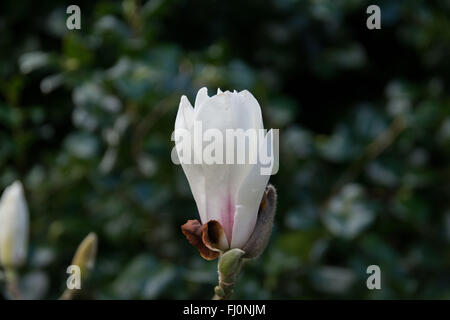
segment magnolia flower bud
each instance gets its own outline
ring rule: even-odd
[[[90,272],[94,267],[97,253],[98,241],[97,235],[92,232],[86,236],[80,244],[74,256],[72,261],[72,265],[76,265],[80,268],[82,276],[85,277],[85,274]]]
[[[25,261],[27,255],[29,224],[29,215],[26,201],[24,197],[22,184],[18,181],[17,181],[5,189],[0,200],[0,262],[5,268],[14,269],[22,266]]]
[[[78,247],[76,251],[72,260],[72,266],[76,266],[79,268],[81,279],[79,279],[83,282],[87,279],[90,273],[94,267],[97,254],[98,244],[98,239],[97,235],[93,231],[85,237]],[[70,300],[74,298],[79,290],[75,289],[69,289],[69,286],[61,296],[59,300]]]
[[[209,97],[206,88],[201,88],[197,94],[194,109],[184,95],[181,99],[175,125],[175,143],[178,156],[196,202],[202,224],[195,220],[190,220],[182,227],[182,231],[193,245],[197,246],[202,256],[209,260],[217,258],[221,252],[234,248],[244,248],[254,231],[262,198],[270,176],[274,170],[274,162],[270,163],[269,173],[264,174],[262,161],[249,161],[253,157],[270,154],[274,156],[278,141],[274,137],[273,129],[265,135],[260,106],[251,93],[246,90],[240,92],[218,91],[217,95]],[[219,140],[225,145],[214,151],[215,161],[211,163],[202,158],[212,139]],[[229,129],[248,133],[246,143],[240,145],[228,137]],[[240,152],[244,152],[245,162],[231,163],[227,161]],[[189,133],[189,138],[179,139],[178,131]],[[187,157],[185,153],[193,154],[193,162]],[[262,134],[252,138],[252,131]],[[211,134],[206,138],[208,130],[215,133],[211,138]],[[199,125],[204,135],[197,134]],[[223,156],[217,158],[217,153]]]

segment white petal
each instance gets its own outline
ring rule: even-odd
[[[195,109],[198,109],[203,103],[209,99],[208,92],[207,88],[205,86],[198,91],[195,102]]]
[[[179,108],[178,111],[175,124],[175,129],[180,128],[184,128],[188,129],[192,126],[194,119],[194,109],[185,95],[183,95],[180,100]]]
[[[192,126],[194,119],[194,109],[189,101],[186,96],[183,96],[181,99],[180,103],[182,106],[184,117],[185,123],[187,128],[189,128]]]
[[[235,210],[235,196],[236,190],[231,186],[231,182],[229,178],[230,174],[230,165],[203,165],[203,171],[205,178],[206,212],[206,221],[213,220],[219,221],[223,228],[227,237],[228,243],[228,247],[230,242]]]
[[[205,183],[201,165],[197,164],[188,164],[181,161],[181,164],[196,202],[200,218],[202,222],[206,221],[205,196]],[[179,129],[183,130],[183,129],[191,131],[193,128],[192,124],[194,119],[194,110],[187,98],[184,95],[181,99],[179,108],[175,124],[175,130]],[[183,148],[182,141],[176,143],[176,148],[179,158],[182,159],[180,153]],[[193,145],[191,140],[190,148],[193,153],[192,147]],[[185,141],[186,143],[190,141]]]
[[[223,93],[219,87],[217,90],[217,94],[219,94]]]
[[[187,178],[192,192],[197,205],[197,208],[199,212],[199,216],[202,223],[209,221],[206,217],[206,206],[205,179],[203,174],[201,165],[191,164],[182,164],[183,169],[185,174]]]
[[[230,248],[242,248],[250,237],[256,223],[258,211],[264,190],[269,180],[270,175],[262,175],[261,170],[262,166],[260,161],[252,167],[239,189],[236,205],[236,213],[234,219],[233,236]],[[270,142],[273,134],[271,129],[267,134],[264,140],[260,144],[260,148],[269,147],[270,149]]]
[[[242,91],[237,94],[245,101],[245,105],[250,109],[253,116],[253,119],[255,128],[260,129],[264,128],[263,124],[261,108],[258,102],[254,96],[247,90]]]

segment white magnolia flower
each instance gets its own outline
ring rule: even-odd
[[[29,219],[29,215],[26,201],[24,197],[22,184],[18,181],[16,181],[5,189],[0,200],[0,263],[7,268],[16,268],[21,266],[25,261],[27,254],[28,241]]]
[[[175,138],[177,152],[197,205],[203,227],[213,220],[214,225],[209,227],[215,229],[216,239],[209,239],[212,244],[205,243],[208,249],[225,251],[231,248],[243,248],[254,230],[260,205],[270,174],[261,174],[262,165],[260,161],[252,164],[248,161],[243,164],[208,164],[204,162],[199,164],[182,162],[182,149],[193,148],[192,153],[197,160],[200,156],[197,149],[190,145],[199,145],[205,147],[205,138],[194,134],[194,124],[201,123],[203,133],[212,128],[218,130],[226,137],[225,130],[230,129],[255,129],[259,131],[264,130],[260,106],[252,94],[246,90],[239,92],[223,92],[219,89],[216,95],[209,97],[206,88],[202,88],[197,92],[194,109],[186,97],[182,95],[175,124],[175,137],[178,129],[191,132],[192,140],[180,139]],[[258,153],[270,154],[272,149],[272,129],[256,141],[249,141],[247,154],[251,154],[253,146]],[[224,138],[223,160],[226,156],[230,141]],[[191,234],[198,233],[199,228],[198,224],[190,226]],[[189,239],[184,228],[187,224],[181,228],[192,244],[197,241]],[[238,152],[242,151],[237,145],[230,149]],[[184,144],[189,143],[188,147]]]

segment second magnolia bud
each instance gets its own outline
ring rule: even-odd
[[[0,202],[0,263],[7,269],[15,269],[21,267],[24,263],[26,259],[28,248],[29,226],[29,216],[27,204],[24,195],[22,185],[18,180],[4,190]]]

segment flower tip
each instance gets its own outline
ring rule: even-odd
[[[175,128],[189,128],[193,120],[194,114],[194,109],[188,99],[185,95],[183,95],[180,100],[179,109],[178,108],[177,118],[175,124]]]
[[[190,103],[186,95],[183,95],[180,100],[179,107],[180,108],[184,108],[190,106]]]
[[[98,238],[95,232],[91,232],[86,236],[80,244],[76,251],[72,261],[72,265],[79,265],[80,269],[89,271],[89,270],[93,269],[95,262],[96,257],[98,248]]]
[[[5,194],[15,195],[15,196],[23,194],[23,187],[22,183],[18,180],[17,180],[14,182],[9,186],[5,189]]]
[[[209,98],[208,94],[208,90],[206,87],[202,87],[197,93],[195,101],[195,108],[198,109],[201,105],[204,102]]]
[[[209,97],[208,95],[208,91],[207,87],[203,87],[199,89],[197,95],[197,97],[201,96],[202,98],[205,97]]]
[[[93,244],[93,245],[97,246],[98,242],[98,237],[96,233],[95,232],[91,232],[86,236],[85,241],[86,241]]]

